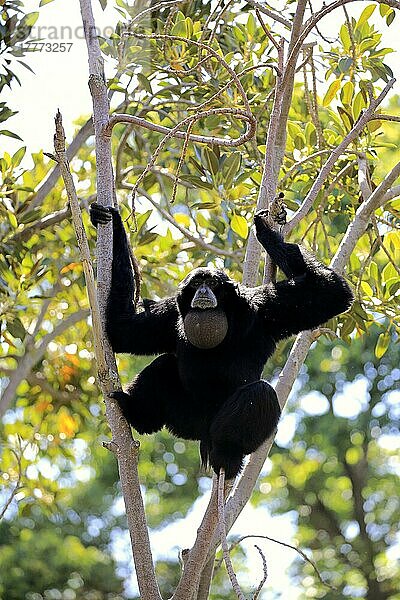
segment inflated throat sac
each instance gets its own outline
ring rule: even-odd
[[[219,345],[224,339],[228,330],[228,324],[225,312],[217,309],[194,310],[189,312],[184,319],[184,328],[185,334],[189,342],[194,346],[201,349],[210,349]]]

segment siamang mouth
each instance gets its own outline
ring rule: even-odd
[[[217,307],[217,299],[215,295],[209,287],[204,284],[197,289],[195,294],[191,302],[191,307],[204,310]]]

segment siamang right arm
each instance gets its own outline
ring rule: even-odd
[[[305,330],[319,326],[331,318],[347,310],[352,303],[353,295],[345,279],[329,268],[320,263],[313,255],[300,248],[297,244],[287,243],[283,240],[282,236],[270,227],[267,211],[261,211],[254,216],[257,238],[266,250],[273,261],[280,268],[287,278],[274,284],[270,284],[258,289],[255,295],[255,300],[259,307],[260,316],[264,317],[267,328],[276,341]]]
[[[167,298],[157,302],[146,302],[146,311],[136,314],[134,302],[135,283],[126,233],[118,210],[112,207],[104,207],[94,202],[90,207],[90,217],[94,226],[107,223],[112,219],[113,225],[113,252],[111,288],[107,302],[106,317],[106,331],[114,352],[141,355],[150,355],[168,352],[174,352],[176,348],[177,334],[176,326],[178,317],[178,311],[175,297]]]

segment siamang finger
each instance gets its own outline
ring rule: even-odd
[[[92,203],[89,210],[91,222],[95,227],[99,224],[107,224],[112,218],[111,211],[110,213],[109,207],[104,207],[96,203]]]
[[[255,219],[258,217],[262,218],[260,219],[268,218],[269,216],[269,210],[267,209],[261,209],[255,213],[254,218]]]

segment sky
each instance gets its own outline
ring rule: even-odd
[[[18,114],[7,123],[7,127],[19,134],[28,148],[28,153],[40,150],[51,152],[53,148],[53,118],[58,108],[62,112],[67,138],[71,139],[74,131],[74,122],[78,117],[91,115],[91,99],[87,83],[88,75],[86,46],[83,39],[78,0],[57,0],[40,9],[40,18],[33,33],[47,41],[72,43],[69,53],[49,52],[33,53],[24,59],[33,70],[34,74],[21,67],[18,72],[23,83],[22,88],[16,85],[2,96],[2,101],[7,101]],[[164,530],[152,533],[152,545],[156,557],[177,556],[177,547],[187,547],[191,545],[207,501],[207,495],[203,495],[195,504],[187,519],[172,524]],[[243,511],[232,532],[243,534],[255,532],[278,538],[291,544],[295,533],[295,524],[291,516],[272,516],[266,508],[255,509],[249,506]],[[297,600],[301,591],[290,588],[287,570],[297,554],[270,542],[260,543],[267,558],[269,574],[268,583],[286,600]],[[367,400],[365,381],[356,382],[335,400],[335,413],[350,418],[360,411]],[[112,7],[102,11],[98,0],[92,0],[96,23],[102,33],[109,33],[118,19],[118,14]],[[379,29],[383,34],[384,45],[400,51],[400,43],[397,22],[390,28],[385,27],[376,9],[374,17]],[[289,444],[296,428],[296,416],[292,414],[283,417],[279,427],[277,442],[282,446]],[[254,581],[244,583],[256,585],[263,573],[258,553],[252,548],[253,541],[245,542],[248,553],[249,565],[255,577]],[[324,398],[310,395],[302,399],[302,409],[311,414],[322,414],[326,410]],[[18,142],[0,135],[0,154],[4,149],[14,153],[20,146]],[[117,557],[126,556],[128,540],[122,536],[112,543]],[[337,13],[331,13],[321,31],[329,35],[338,28]],[[400,82],[400,64],[394,55],[388,55],[387,60]],[[37,9],[40,0],[25,0],[26,10],[33,11]],[[365,6],[365,2],[358,2],[353,11],[357,16]],[[399,83],[395,84],[394,92],[400,93]],[[106,71],[111,75],[113,65],[109,64]],[[313,7],[318,8],[318,3],[313,1]]]

